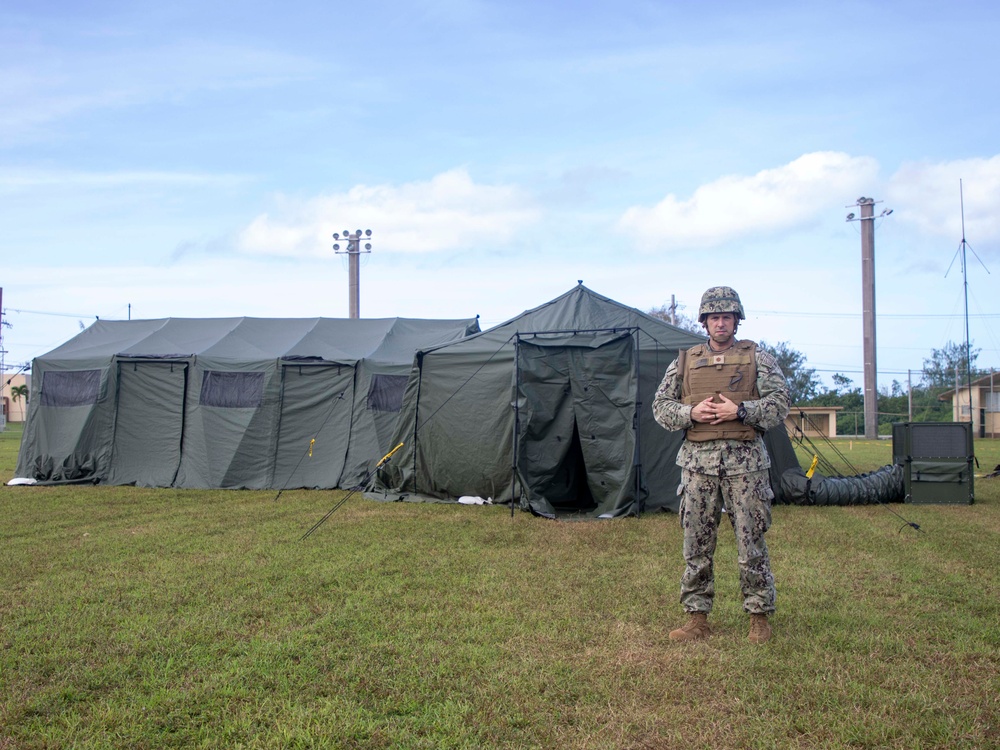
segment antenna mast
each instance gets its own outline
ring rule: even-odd
[[[963,277],[966,358],[966,387],[968,392],[969,420],[973,425],[975,421],[972,406],[971,365],[971,343],[969,323],[968,288],[967,263],[966,251],[970,249],[989,274],[989,270],[967,242],[965,232],[964,209],[964,192],[962,180],[960,179],[961,236],[961,241],[956,255],[960,255]],[[955,400],[960,409],[958,379],[956,374]]]
[[[964,295],[964,310],[966,357],[966,384],[969,396],[969,414],[970,422],[973,422],[972,405],[971,372],[971,346],[969,322],[967,265],[966,260],[966,249],[967,245],[965,232],[964,213],[964,193],[962,181],[960,178],[961,231],[962,235],[960,246],[962,257],[963,287]]]

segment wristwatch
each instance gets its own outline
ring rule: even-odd
[[[738,408],[736,414],[738,419],[741,423],[745,423],[747,415],[747,410],[745,406],[741,403]]]

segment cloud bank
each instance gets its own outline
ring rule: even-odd
[[[895,208],[894,212],[899,218],[915,225],[919,231],[936,236],[952,238],[957,246],[962,238],[962,205],[964,201],[966,239],[969,244],[978,249],[977,243],[982,243],[982,250],[989,251],[986,243],[1000,239],[1000,154],[989,158],[975,158],[935,163],[923,162],[904,163],[889,181],[888,205]]]
[[[541,215],[522,190],[513,186],[476,184],[465,169],[454,169],[435,176],[431,180],[400,185],[355,186],[348,191],[301,201],[281,198],[274,211],[259,215],[238,235],[236,246],[240,252],[255,256],[326,257],[334,255],[332,233],[372,228],[376,233],[372,241],[384,252],[417,253],[462,249],[472,246],[492,246],[509,241],[517,232],[536,222]]]
[[[846,205],[851,196],[867,194],[878,175],[878,163],[870,157],[854,157],[840,152],[815,152],[804,155],[785,165],[761,171],[751,176],[728,175],[699,187],[690,198],[683,199],[671,193],[654,206],[632,206],[625,211],[618,224],[620,230],[633,237],[639,248],[647,251],[715,247],[739,238],[764,235],[790,230],[814,223],[834,206]]]

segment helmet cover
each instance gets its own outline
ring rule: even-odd
[[[699,322],[704,323],[710,313],[732,313],[736,315],[737,321],[746,319],[739,296],[733,288],[726,286],[717,286],[707,289],[702,297],[699,309]]]

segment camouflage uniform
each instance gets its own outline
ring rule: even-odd
[[[742,401],[747,413],[744,422],[760,431],[753,440],[716,439],[699,442],[685,440],[679,449],[676,462],[682,469],[680,520],[684,533],[684,554],[686,565],[681,584],[681,603],[687,612],[710,613],[714,595],[713,561],[721,512],[724,506],[733,528],[738,548],[738,564],[745,611],[751,614],[772,614],[775,608],[775,589],[764,535],[770,526],[772,493],[768,472],[770,461],[760,433],[781,423],[789,411],[790,401],[783,373],[773,356],[757,347],[756,358],[758,399]],[[682,384],[676,359],[668,368],[654,398],[653,413],[658,423],[669,431],[692,428],[691,407],[681,401]]]

